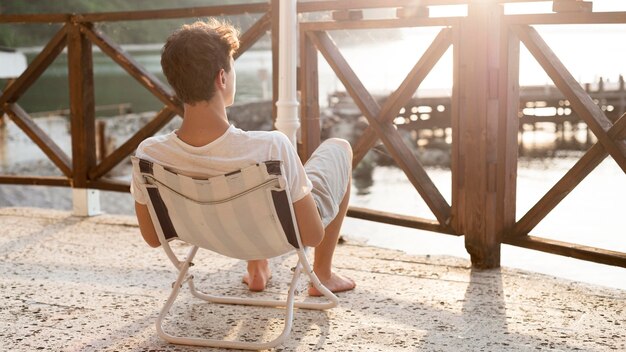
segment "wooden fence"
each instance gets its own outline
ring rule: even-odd
[[[183,116],[183,108],[171,89],[139,64],[104,33],[94,28],[94,22],[167,19],[242,14],[261,14],[260,18],[241,36],[241,46],[235,58],[240,56],[277,23],[277,0],[272,5],[265,3],[135,12],[123,12],[79,14],[0,15],[0,23],[64,23],[63,27],[56,33],[33,60],[23,74],[8,86],[0,96],[0,107],[41,149],[62,172],[62,177],[0,176],[0,183],[63,186],[129,192],[129,184],[105,178],[110,170],[128,157],[144,139],[156,133],[176,115]],[[96,157],[96,141],[94,84],[92,54],[92,48],[94,44],[165,105],[155,117],[115,150],[98,163]],[[24,93],[67,46],[72,149],[71,158],[42,130],[34,123],[31,117],[17,102]],[[275,35],[272,39],[274,53],[277,49]]]
[[[505,243],[612,265],[626,267],[626,254],[608,250],[550,240],[529,235],[535,226],[604,159],[610,155],[626,173],[626,116],[612,123],[567,70],[533,27],[537,24],[575,24],[626,23],[626,13],[588,13],[586,3],[572,0],[554,1],[555,8],[569,12],[535,15],[503,15],[500,3],[531,2],[520,0],[469,1],[465,0],[422,0],[416,8],[414,0],[339,0],[298,3],[298,12],[332,11],[335,20],[300,23],[300,82],[302,117],[302,156],[305,160],[320,142],[320,120],[317,67],[318,51],[323,55],[369,122],[369,126],[354,145],[355,166],[380,139],[434,214],[436,221],[354,207],[349,208],[348,216],[453,235],[464,235],[466,246],[475,267],[488,268],[500,266],[500,243]],[[239,56],[270,29],[272,34],[274,102],[277,96],[277,44],[279,0],[266,3],[151,11],[81,14],[0,15],[0,23],[65,23],[23,73],[0,94],[1,109],[33,140],[62,172],[63,177],[0,176],[0,183],[76,187],[128,192],[129,185],[105,178],[106,173],[129,156],[143,139],[154,134],[176,115],[182,115],[182,107],[169,88],[141,66],[106,35],[94,28],[94,22],[182,18],[250,13],[261,14],[261,18],[242,35]],[[520,41],[527,47],[599,140],[544,197],[516,222],[516,196]],[[411,98],[423,80],[449,47],[453,47],[454,65],[452,104],[452,204],[447,202],[396,130],[393,120]],[[381,106],[366,89],[336,46],[327,31],[346,29],[379,29],[423,26],[440,27],[440,32],[400,85]],[[151,121],[100,162],[96,160],[94,87],[92,53],[94,43],[165,105]],[[68,51],[68,59],[72,140],[72,158],[65,154],[16,102],[66,46]],[[468,4],[468,17],[429,18],[426,5]],[[398,8],[399,19],[361,20],[358,11],[366,8]]]

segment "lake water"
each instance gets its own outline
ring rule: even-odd
[[[538,236],[626,252],[626,229],[622,220],[626,209],[626,176],[612,159],[608,158],[572,192],[531,233]],[[469,259],[462,238],[348,218],[343,226],[343,235],[350,239],[376,246],[398,249],[414,254],[435,255],[449,255]],[[502,265],[530,270],[573,280],[626,289],[626,269],[614,267],[503,245],[502,252]],[[433,215],[401,170],[391,166],[380,166],[373,169],[372,183],[366,187],[354,188],[351,199],[351,205],[434,219]],[[562,150],[551,153],[552,157],[521,157],[518,165],[517,212],[519,218],[542,197],[548,189],[563,176],[582,155],[582,151]],[[23,174],[51,174],[55,169],[19,129],[10,122],[4,128],[0,128],[0,173],[19,171]],[[61,187],[14,186],[0,185],[0,206],[30,206],[71,210],[71,190]],[[101,192],[102,208],[106,213],[133,214],[133,203],[130,195],[116,192]],[[67,123],[63,118],[38,119],[38,124],[54,137],[63,149],[70,152]],[[444,197],[450,202],[451,194],[451,171],[443,167],[426,167],[427,172]],[[536,151],[549,150],[555,134],[546,132],[525,133],[526,147]],[[116,176],[128,182],[128,174]]]
[[[626,176],[612,159],[608,158],[585,179],[531,234],[539,236],[626,252],[626,229],[623,218],[626,207]],[[625,26],[610,25],[577,34],[574,27],[544,28],[542,32],[574,76],[584,81],[592,81],[601,76],[614,80],[626,70],[618,55],[607,54],[626,51]],[[406,31],[406,41],[377,44],[375,50],[370,46],[341,48],[344,54],[366,86],[374,92],[385,93],[395,89],[437,33],[431,29]],[[373,245],[403,250],[415,254],[446,255],[469,258],[464,248],[463,238],[459,238],[354,219],[347,219],[343,231],[346,237]],[[504,245],[502,251],[502,264],[570,279],[626,289],[626,269],[611,267]],[[373,184],[367,189],[354,190],[351,201],[353,205],[429,218],[434,217],[400,170],[393,167],[376,167],[372,173]],[[551,152],[549,157],[523,157],[519,160],[517,203],[518,219],[582,156],[582,151],[568,151]],[[96,54],[95,78],[97,105],[131,103],[134,111],[154,111],[163,106],[107,57]],[[4,173],[17,168],[27,174],[37,174],[45,170],[55,170],[42,161],[44,155],[10,122],[0,133],[0,171]],[[256,50],[245,53],[237,62],[237,98],[239,102],[262,100],[271,92],[271,57],[267,50]],[[62,55],[19,102],[29,112],[45,111],[68,108],[65,59]],[[0,186],[0,206],[34,206],[71,209],[70,190],[53,187]],[[451,53],[447,52],[416,94],[448,93],[451,85]],[[520,79],[522,84],[544,84],[550,81],[538,65],[523,50]],[[109,192],[103,192],[103,210],[107,212],[132,214],[132,202],[129,195]],[[37,121],[69,153],[68,124],[62,119]],[[446,199],[450,202],[451,176],[448,168],[428,167],[427,171]],[[328,66],[320,64],[320,97],[343,88]],[[552,131],[524,134],[525,144],[536,150],[550,149],[555,137]],[[158,55],[153,52],[137,52],[132,55],[138,62],[161,78]],[[610,40],[611,49],[596,40],[599,34]],[[576,48],[562,38],[576,35],[578,44]],[[387,53],[402,50],[402,54],[390,58]]]

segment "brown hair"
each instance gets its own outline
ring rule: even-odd
[[[214,81],[222,68],[227,72],[231,71],[230,58],[239,47],[238,30],[228,23],[215,19],[211,19],[206,22],[202,21],[184,25],[169,36],[163,48],[161,56],[161,66],[167,80],[174,90],[178,98],[185,103],[192,105],[201,101],[209,101],[215,93]]]

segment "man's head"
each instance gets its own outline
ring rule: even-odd
[[[166,78],[180,100],[186,104],[193,105],[202,101],[209,101],[215,94],[217,82],[227,78],[232,69],[232,56],[239,47],[238,32],[232,25],[211,18],[208,22],[199,21],[188,25],[184,25],[169,36],[163,48],[161,59],[161,65]]]

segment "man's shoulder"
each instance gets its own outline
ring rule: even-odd
[[[249,131],[245,132],[246,137],[249,141],[254,142],[265,143],[273,145],[282,145],[286,142],[289,142],[288,138],[282,132],[275,130],[271,131]]]
[[[147,138],[141,142],[137,148],[136,154],[143,154],[146,150],[164,145],[170,142],[171,137],[170,134],[160,135],[154,136]]]
[[[244,133],[250,138],[263,139],[271,139],[269,140],[277,139],[281,139],[282,135],[283,136],[287,137],[282,133],[276,130],[271,130],[273,131],[248,131]]]

